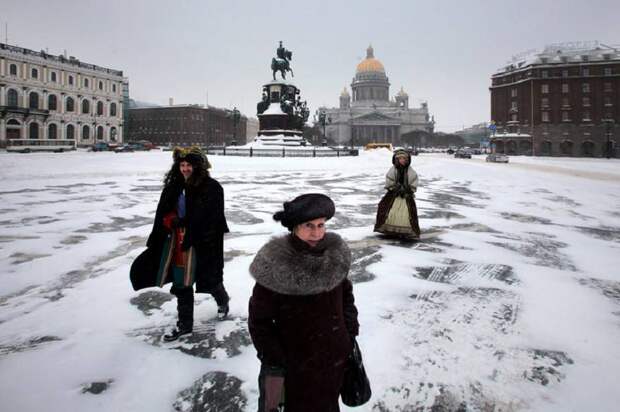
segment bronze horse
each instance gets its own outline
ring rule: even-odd
[[[292,58],[292,52],[288,50],[284,52],[284,58],[272,58],[271,68],[273,72],[273,81],[277,80],[275,76],[277,71],[280,71],[281,75],[284,80],[286,79],[286,72],[289,71],[294,78],[294,74],[290,66],[289,62]]]

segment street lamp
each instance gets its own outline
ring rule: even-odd
[[[331,117],[327,116],[325,109],[319,109],[318,114],[319,125],[320,124],[321,124],[323,128],[323,137],[322,146],[326,146],[327,142],[326,135],[326,125],[331,122]]]
[[[239,111],[235,106],[231,112],[230,113],[231,118],[232,116],[233,124],[233,139],[231,143],[234,147],[237,143],[236,138],[237,129],[238,123],[239,125],[241,115]]]
[[[604,120],[606,127],[606,155],[607,159],[611,159],[611,128],[614,122],[613,118],[609,115]]]

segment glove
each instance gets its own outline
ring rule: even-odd
[[[283,391],[284,387],[284,377],[282,376],[266,375],[264,378],[265,402],[265,410],[270,412],[279,410],[279,406]]]

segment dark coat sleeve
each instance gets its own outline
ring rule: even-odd
[[[163,189],[158,203],[154,221],[152,230],[147,240],[147,247],[157,247],[162,244],[167,235],[167,231],[163,224],[163,219],[165,214],[174,209],[174,200],[179,197],[177,192],[175,198],[175,191],[170,188],[165,188]]]
[[[248,322],[249,330],[252,340],[257,351],[257,355],[263,365],[267,368],[284,370],[286,367],[286,361],[283,348],[278,336],[277,327],[277,293],[270,290],[256,283],[254,287],[252,295],[249,302],[249,315]]]
[[[355,301],[353,293],[353,286],[350,280],[348,278],[343,281],[343,311],[345,323],[348,332],[351,337],[356,337],[359,333],[358,312],[354,301]]]

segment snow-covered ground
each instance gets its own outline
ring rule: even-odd
[[[414,244],[375,237],[372,227],[391,153],[379,150],[352,158],[250,158],[211,156],[212,173],[225,187],[230,233],[226,238],[225,283],[232,297],[230,320],[215,323],[216,305],[210,297],[197,294],[195,334],[174,343],[163,343],[160,335],[176,321],[175,302],[164,288],[133,292],[128,279],[129,264],[142,250],[151,225],[164,173],[170,165],[171,152],[28,154],[0,154],[0,257],[3,269],[0,278],[0,411],[256,411],[258,363],[247,330],[247,304],[253,283],[247,271],[254,254],[269,237],[285,230],[270,218],[282,202],[304,192],[324,192],[335,200],[338,212],[328,227],[348,239],[355,258],[351,273],[361,324],[360,342],[374,393],[368,405],[353,410],[376,411],[460,410],[483,411],[616,411],[620,400],[617,382],[620,360],[620,161],[513,157],[510,164],[485,163],[483,158],[455,159],[444,154],[415,156],[413,165],[421,177],[417,200],[424,239]]]

